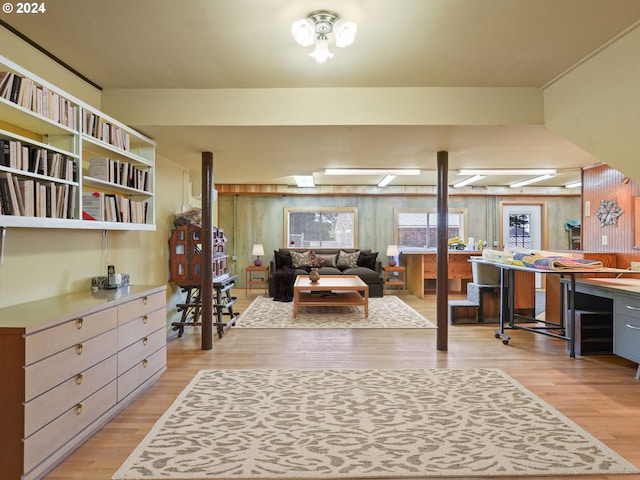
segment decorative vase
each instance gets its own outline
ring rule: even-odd
[[[319,281],[320,277],[320,275],[317,269],[318,268],[312,268],[309,274],[309,278],[312,283],[316,283]]]

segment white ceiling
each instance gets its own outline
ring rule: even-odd
[[[4,14],[1,19],[103,88],[177,88],[200,89],[233,88],[391,87],[473,86],[477,87],[541,87],[640,20],[640,0],[404,0],[94,0],[57,0],[46,3],[47,13],[30,15]],[[398,177],[391,185],[435,185],[435,159],[437,150],[449,150],[450,184],[458,180],[454,170],[459,168],[556,167],[562,172],[544,185],[562,185],[580,177],[579,167],[599,163],[597,159],[540,126],[469,127],[423,126],[180,127],[168,126],[136,126],[157,142],[157,153],[186,166],[197,175],[202,150],[215,152],[215,183],[291,183],[293,173],[314,173],[317,184],[376,184],[381,178],[331,178],[318,173],[328,167],[390,167],[417,167],[427,171],[419,177]],[[320,65],[307,56],[308,50],[297,45],[290,36],[290,23],[316,9],[329,9],[358,24],[358,34],[354,45],[336,51],[334,58]],[[516,180],[493,178],[483,184],[504,184]]]

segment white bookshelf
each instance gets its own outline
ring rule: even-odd
[[[56,190],[55,214],[51,206],[32,213],[26,210],[19,214],[8,214],[10,210],[1,210],[0,227],[62,228],[116,230],[155,230],[155,143],[145,136],[78,99],[0,55],[0,82],[7,71],[22,80],[23,96],[6,99],[0,95],[0,148],[10,145],[24,147],[35,157],[46,157],[50,164],[55,157],[67,167],[73,166],[73,178],[30,169],[36,161],[16,161],[15,154],[11,156],[12,162],[0,155],[0,178],[16,178],[19,184],[45,185],[45,189]],[[129,221],[97,221],[83,219],[83,193],[96,192],[124,200],[125,205],[138,203],[145,206],[146,218],[133,220],[133,215],[125,214]],[[145,189],[125,181],[107,181],[89,176],[90,158],[108,158],[117,164],[125,166],[147,180]],[[92,118],[93,126],[86,124]]]

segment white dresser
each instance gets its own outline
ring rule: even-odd
[[[3,374],[2,391],[0,395],[0,462],[3,478],[11,480],[40,478],[157,380],[166,369],[166,286],[131,286],[114,290],[102,290],[96,293],[84,292],[46,299],[0,309],[0,363]]]

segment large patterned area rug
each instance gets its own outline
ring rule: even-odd
[[[320,370],[201,370],[112,478],[117,480],[138,479],[331,479],[462,477],[495,476],[501,477],[636,473],[640,471],[560,413],[498,369],[443,369],[373,370],[330,369]]]
[[[363,307],[347,306],[325,306],[319,307],[309,306],[299,307],[297,317],[293,319],[293,303],[277,302],[270,298],[258,296],[246,310],[236,320],[234,328],[436,328],[433,324],[396,296],[389,296],[369,299],[369,313],[368,318],[364,318]]]

